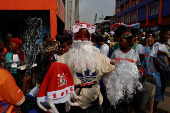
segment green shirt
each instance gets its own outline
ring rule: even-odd
[[[6,55],[6,63],[11,63],[12,61],[13,52],[8,52]],[[10,68],[10,73],[17,73],[17,68],[11,68],[11,64],[6,65]],[[19,59],[19,55],[18,57],[18,61],[21,61]]]

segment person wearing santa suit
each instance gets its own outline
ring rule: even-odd
[[[93,50],[93,45],[91,41],[90,42],[91,37],[91,33],[94,33],[95,29],[95,26],[91,26],[87,23],[78,21],[73,27],[73,31],[75,34],[75,38],[73,41],[72,46],[67,53],[63,54],[58,61],[58,62],[67,64],[72,74],[74,82],[76,94],[82,97],[83,98],[76,100],[72,95],[71,99],[73,103],[77,102],[77,106],[72,106],[70,107],[66,102],[66,111],[70,113],[100,113],[100,105],[102,104],[103,98],[101,94],[100,89],[99,82],[102,77],[106,77],[106,79],[115,68],[115,66],[110,64],[110,59],[102,54],[98,52]]]

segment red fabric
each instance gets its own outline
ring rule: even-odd
[[[24,57],[25,59],[24,53],[18,53],[19,59],[22,63],[23,62],[25,61]]]
[[[8,52],[5,46],[4,51],[6,54]]]
[[[118,62],[121,60],[125,60],[129,61],[133,63],[135,63],[135,61],[131,59],[118,58],[116,58],[115,61]]]
[[[116,27],[122,26],[126,25],[122,23],[116,23],[112,25],[111,24],[110,29],[115,30],[116,30]]]
[[[18,38],[14,38],[10,40],[10,43],[15,43],[21,45],[22,45],[22,41]]]
[[[38,93],[37,96],[38,97],[42,97],[47,96],[47,92],[51,92],[61,90],[74,85],[74,83],[72,75],[67,65],[62,63],[53,62],[48,71],[42,83]],[[61,93],[61,97],[63,97],[63,94],[67,94],[68,91],[67,90]],[[53,95],[53,99],[57,99],[58,98],[55,92]],[[70,92],[74,91],[72,90],[74,89],[70,88]],[[60,78],[65,78],[64,80]],[[63,82],[64,84],[64,85],[62,84]],[[66,85],[65,83],[66,80]]]
[[[68,47],[66,45],[65,50],[65,52],[68,52]]]

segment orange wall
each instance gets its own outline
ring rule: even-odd
[[[57,33],[57,20],[56,15],[60,17],[60,18],[64,23],[65,17],[65,9],[63,5],[62,0],[0,0],[0,10],[50,10],[50,18],[51,32],[51,36],[54,38]]]
[[[55,0],[1,0],[0,3],[0,10],[53,10],[51,9],[56,10],[57,8],[57,1]]]

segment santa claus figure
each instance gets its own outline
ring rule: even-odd
[[[110,74],[111,71],[112,73],[115,68],[115,66],[110,64],[110,59],[100,53],[93,50],[93,46],[91,41],[91,34],[95,32],[95,28],[94,26],[90,26],[88,23],[79,21],[73,26],[73,30],[75,39],[73,40],[72,47],[68,52],[61,56],[58,62],[67,64],[72,74],[74,82],[75,90],[76,94],[82,97],[80,98],[82,99],[77,99],[76,100],[74,96],[70,96],[73,103],[77,103],[76,106],[71,106],[70,108],[70,104],[66,104],[66,111],[69,111],[69,113],[85,113],[89,112],[90,113],[100,113],[100,105],[102,104],[103,100],[102,96],[100,92],[100,88],[99,83],[100,79],[104,76],[106,79]]]

